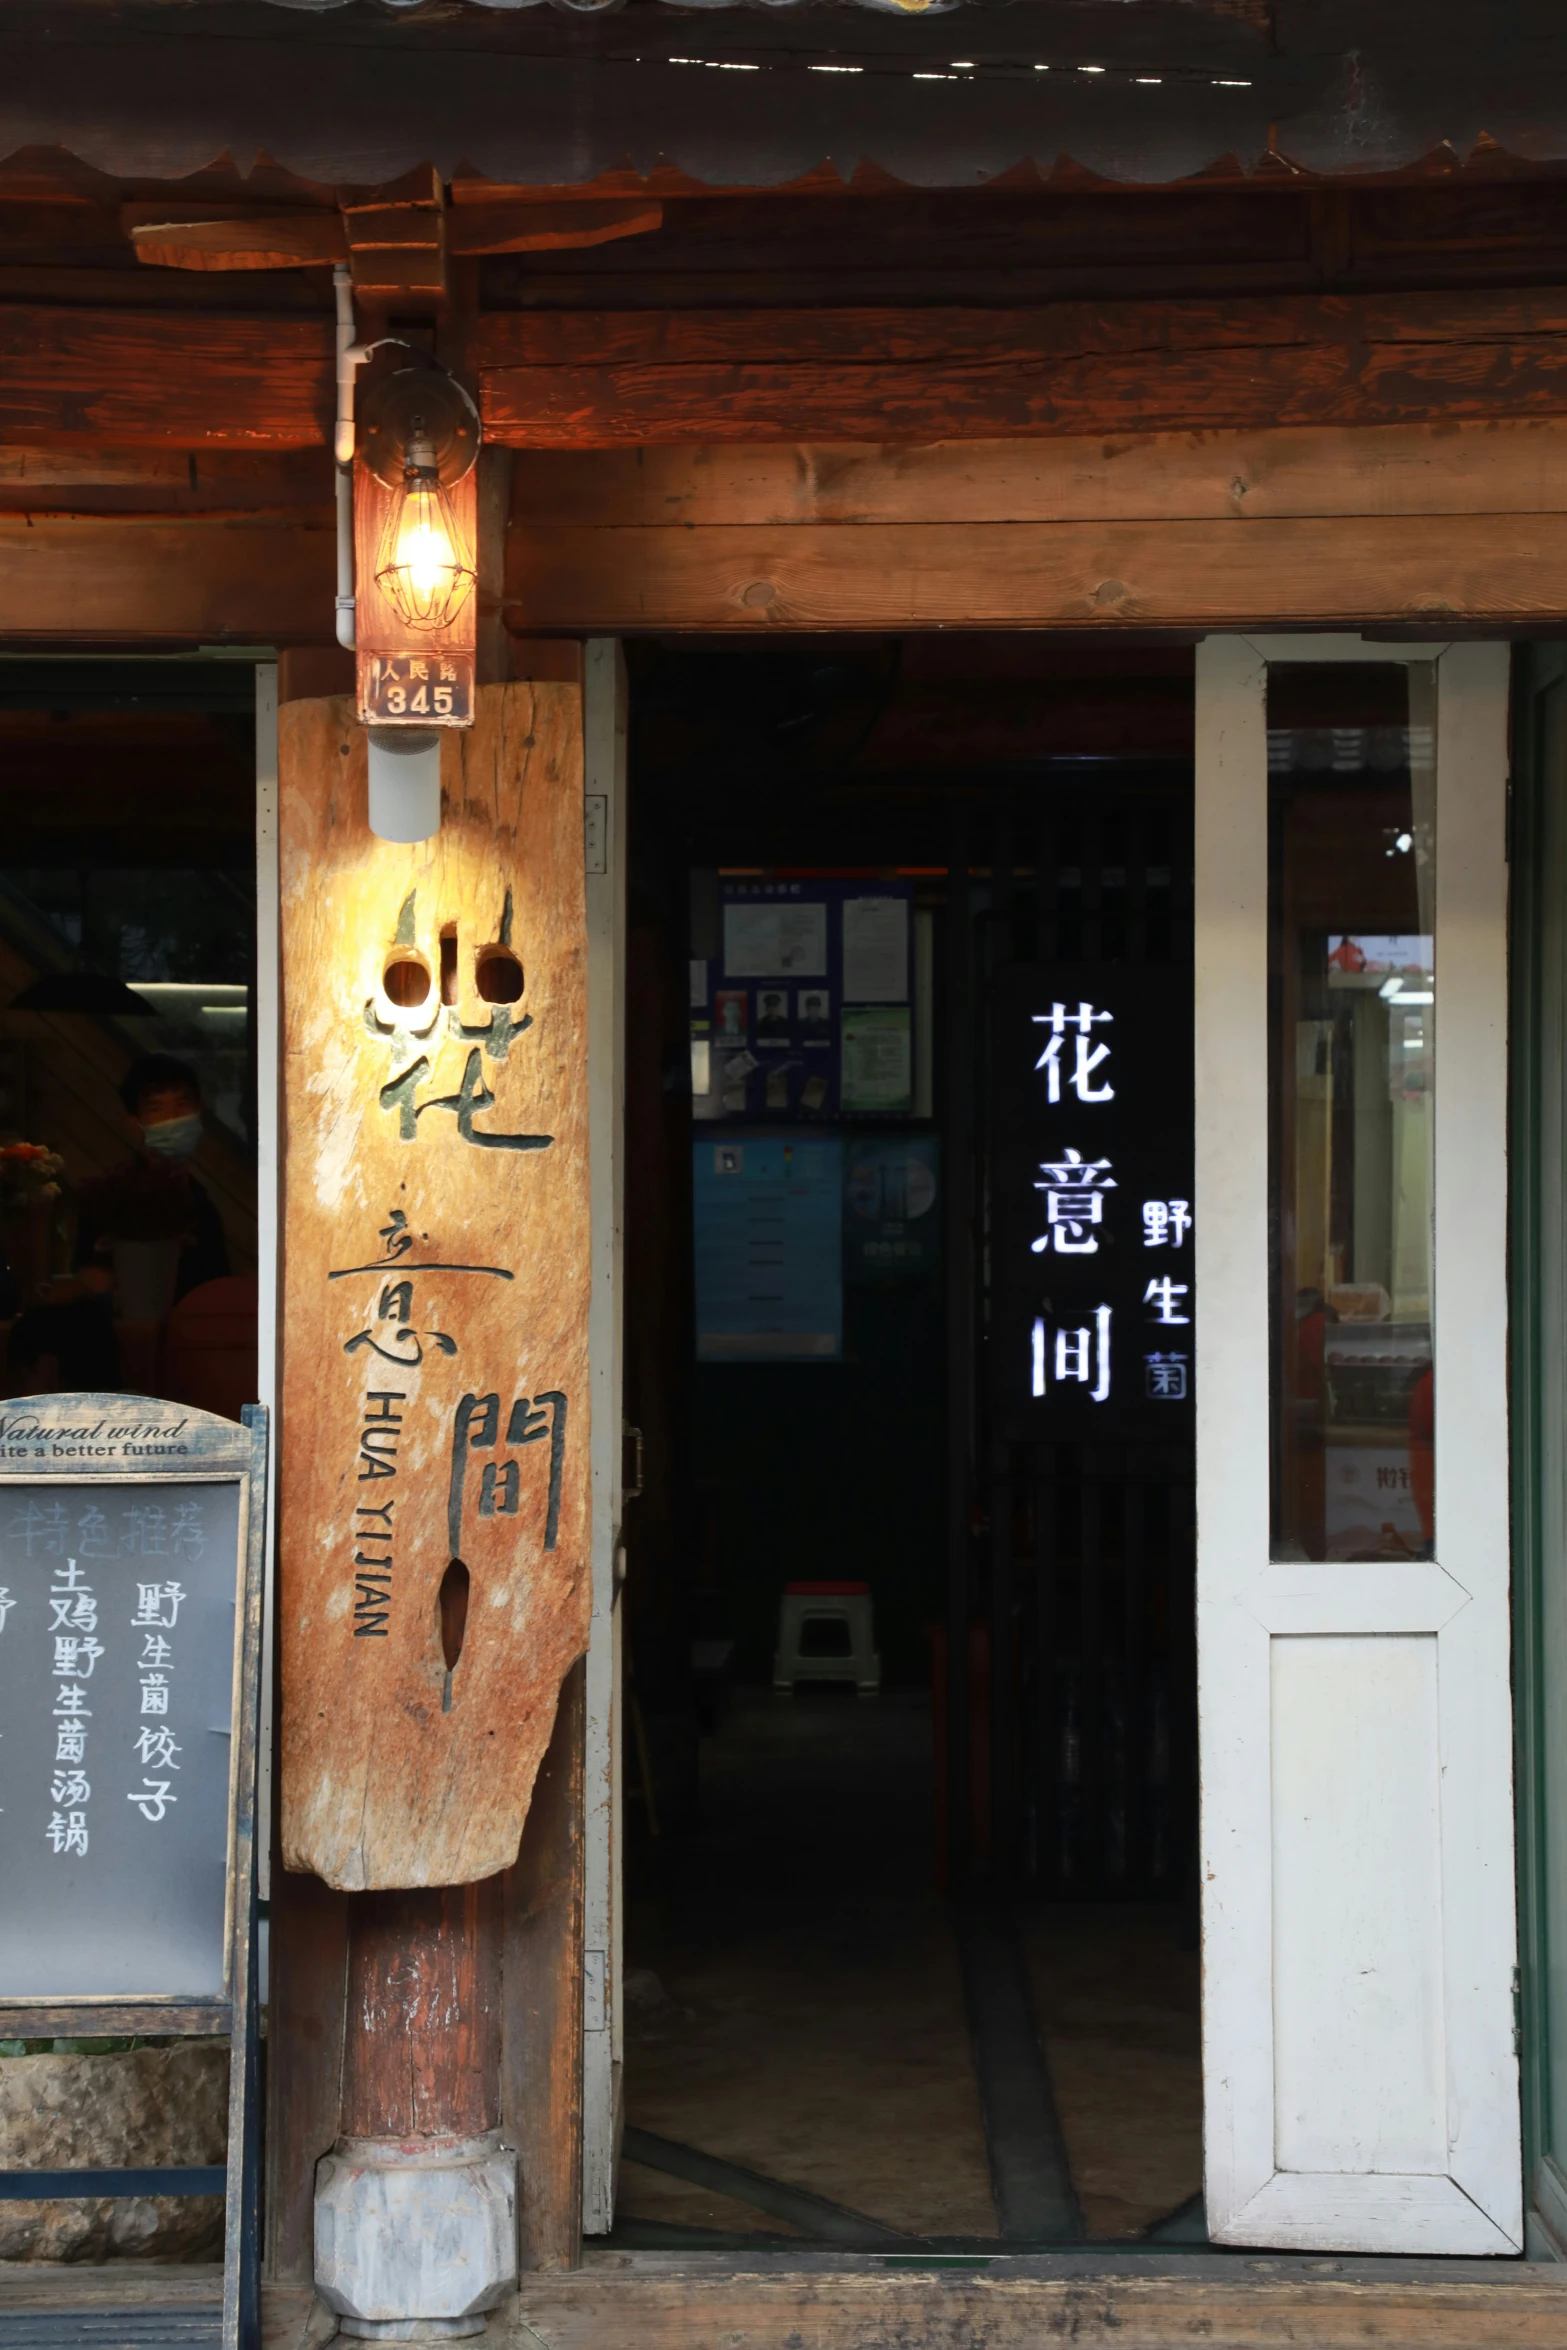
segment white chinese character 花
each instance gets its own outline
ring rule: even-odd
[[[81,1810],[60,1811],[56,1809],[45,1832],[55,1854],[76,1852],[84,1856],[88,1853],[88,1832],[85,1812]]]
[[[132,1625],[137,1627],[150,1625],[171,1629],[176,1625],[179,1606],[186,1595],[178,1582],[146,1583],[137,1582],[138,1606],[131,1619]]]
[[[1101,1403],[1109,1398],[1111,1382],[1110,1346],[1112,1310],[1108,1304],[1095,1307],[1092,1322],[1073,1329],[1057,1328],[1052,1351],[1043,1315],[1035,1318],[1032,1330],[1031,1392],[1036,1399],[1046,1396],[1052,1376],[1057,1386],[1073,1383],[1088,1385],[1090,1401]]]
[[[1143,1302],[1155,1308],[1154,1319],[1162,1325],[1184,1325],[1189,1323],[1190,1315],[1176,1310],[1176,1300],[1187,1298],[1190,1284],[1178,1283],[1168,1277],[1148,1282]]]
[[[1146,1393],[1150,1400],[1185,1400],[1187,1396],[1187,1380],[1188,1358],[1180,1353],[1151,1353],[1146,1358]]]
[[[167,1780],[155,1781],[150,1778],[144,1778],[142,1790],[129,1792],[126,1799],[140,1807],[145,1819],[156,1822],[163,1818],[169,1805],[179,1800],[171,1791]]]
[[[142,1728],[136,1740],[136,1758],[152,1768],[180,1768],[174,1758],[183,1751],[171,1729]]]
[[[1099,1245],[1093,1229],[1102,1222],[1104,1192],[1117,1187],[1109,1172],[1109,1159],[1086,1163],[1079,1152],[1069,1146],[1059,1162],[1040,1162],[1040,1177],[1033,1188],[1046,1194],[1047,1231],[1032,1242],[1032,1253],[1043,1253],[1053,1242],[1058,1253],[1096,1253]]]
[[[1165,1246],[1180,1247],[1186,1235],[1193,1227],[1189,1203],[1182,1199],[1144,1201],[1142,1209],[1144,1228],[1144,1245],[1151,1248]]]
[[[1094,1087],[1089,1081],[1109,1056],[1109,1044],[1092,1040],[1092,1024],[1113,1020],[1111,1012],[1097,1010],[1088,1002],[1080,1002],[1075,1012],[1057,1001],[1048,1014],[1032,1015],[1032,1022],[1050,1030],[1035,1068],[1046,1072],[1047,1101],[1054,1105],[1062,1099],[1062,1047],[1070,1032],[1074,1053],[1068,1081],[1078,1101],[1085,1104],[1104,1103],[1114,1099],[1114,1088],[1107,1083]]]

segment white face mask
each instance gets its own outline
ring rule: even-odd
[[[144,1126],[143,1137],[147,1149],[156,1155],[178,1159],[190,1156],[198,1146],[203,1130],[203,1121],[199,1112]]]

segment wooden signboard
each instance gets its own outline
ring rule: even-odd
[[[0,1404],[0,2036],[179,2034],[228,2036],[231,2048],[227,2174],[190,2171],[0,2173],[0,2198],[224,2192],[227,2205],[225,2350],[253,2340],[257,2330],[253,1840],[267,1441],[265,1412],[248,1406],[243,1427],[187,1407],[126,1395],[49,1395]]]
[[[587,1312],[589,1228],[581,720],[576,686],[512,684],[481,689],[473,728],[444,742],[442,830],[416,847],[382,843],[368,832],[365,741],[346,699],[285,704],[280,741],[286,1148],[281,1501],[282,1835],[285,1862],[345,1889],[471,1883],[513,1862],[565,1672],[586,1647],[589,1621]]]

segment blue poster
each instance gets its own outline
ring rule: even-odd
[[[843,1350],[842,1253],[843,1148],[837,1135],[772,1132],[715,1136],[711,1127],[693,1136],[695,1279],[697,1359],[709,1362],[841,1361]]]

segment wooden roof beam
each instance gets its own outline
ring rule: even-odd
[[[126,203],[119,219],[140,260],[152,266],[202,271],[267,270],[352,264],[356,294],[376,308],[399,302],[437,306],[448,297],[448,258],[586,248],[655,230],[663,224],[663,203],[654,197],[524,200],[508,189],[495,201],[483,200],[480,184],[466,182],[461,203],[448,211],[439,179],[432,173],[418,195],[355,192],[341,196],[337,212],[301,206],[281,211],[231,204]]]

